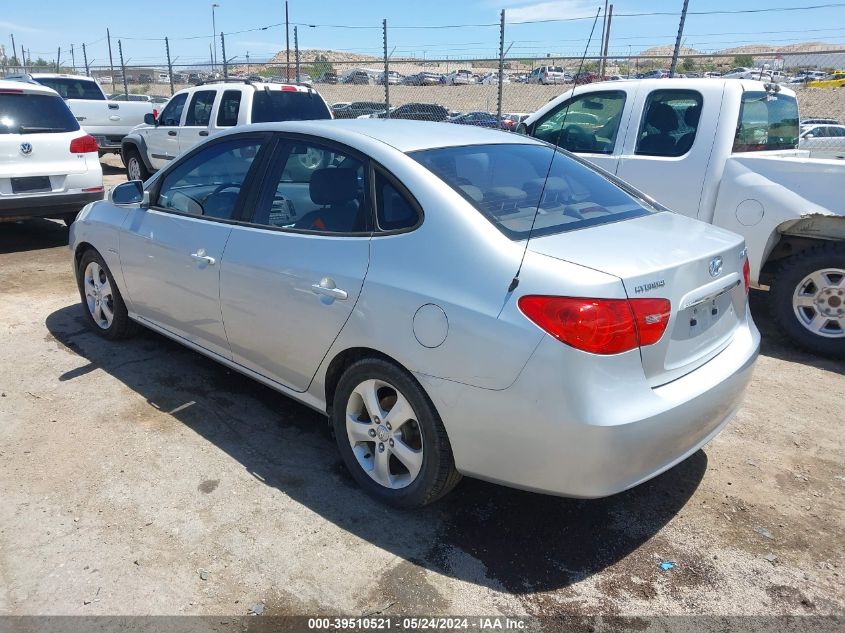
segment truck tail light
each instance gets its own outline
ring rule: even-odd
[[[98,150],[98,145],[96,139],[90,135],[86,135],[81,137],[76,138],[71,141],[69,149],[70,153],[74,153],[79,154],[97,152]]]
[[[746,295],[748,295],[750,290],[750,266],[748,257],[746,255],[743,262],[742,271],[743,278]]]
[[[671,305],[668,299],[605,299],[527,295],[519,299],[519,307],[526,316],[545,331],[559,340],[575,348],[591,353],[605,355],[616,354],[656,343],[664,333],[671,314]]]

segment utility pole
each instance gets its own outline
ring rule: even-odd
[[[608,56],[610,34],[612,17],[613,15],[613,4],[609,4],[609,12],[607,15],[605,38],[603,44],[603,53],[601,75],[601,79],[603,79],[605,75]]]
[[[168,37],[166,35],[165,40],[166,52],[168,68],[169,84],[170,84],[171,96],[174,94],[174,82],[172,64],[170,53]]]
[[[247,71],[247,72],[248,77],[251,73],[250,64],[249,57],[250,59],[249,53],[250,52],[246,51]]]
[[[290,53],[289,30],[289,21],[288,4],[287,0],[285,2],[285,15],[286,37],[286,81],[290,82]]]
[[[501,9],[500,26],[499,58],[498,71],[499,71],[498,82],[497,119],[498,123],[501,124],[502,119],[503,93],[504,50],[505,26],[505,10]]]
[[[300,60],[298,42],[298,37],[297,26],[294,26],[294,40],[295,62],[295,79],[297,84],[301,83],[300,82]]]
[[[88,61],[87,54],[86,45],[84,42],[82,45],[84,63],[86,76],[90,76]]]
[[[60,69],[61,51],[61,47],[59,46],[57,51],[56,64],[56,72],[59,73]]]
[[[216,61],[216,26],[215,9],[221,6],[217,3],[212,3],[211,7],[212,9],[212,35],[211,46],[213,47],[211,53],[212,75],[213,75],[215,71]],[[225,60],[225,54],[224,57]]]
[[[112,51],[110,35],[109,29],[107,27],[107,37],[109,54],[110,72],[112,87],[112,92],[115,92],[114,69]]]
[[[388,47],[387,24],[387,20],[383,18],[383,52],[384,74],[385,98],[385,104],[386,110],[385,115],[386,119],[390,117],[389,83],[389,64]]]
[[[126,72],[123,54],[122,49],[122,44],[121,40],[118,40],[118,45],[120,61],[124,90],[124,94],[129,95],[128,90]]]
[[[14,34],[10,34],[13,50],[13,57],[16,61],[20,62],[20,61],[17,57],[16,47],[15,43]],[[22,53],[23,55],[23,50]]]
[[[220,35],[223,66],[224,79],[228,79],[228,64],[226,56],[225,45],[225,41],[224,34],[222,31]]]
[[[688,7],[688,0],[684,0],[680,19],[679,26],[669,73],[669,78],[674,77],[681,44],[685,20]]]
[[[70,49],[72,60],[72,68],[75,74],[76,67],[75,69],[75,61],[74,46],[72,43]]]
[[[601,38],[599,55],[603,55],[605,38],[606,29],[607,25],[608,7],[608,0],[605,0],[604,13],[603,18]],[[600,79],[604,76],[605,60],[603,56],[602,57],[599,62],[599,73]]]

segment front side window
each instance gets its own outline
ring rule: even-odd
[[[40,78],[35,80],[40,84],[48,87],[58,92],[61,97],[65,99],[105,100],[105,96],[97,83],[91,80],[85,79],[63,78],[58,77],[54,78]]]
[[[626,97],[625,91],[608,91],[577,96],[561,104],[555,109],[548,113],[535,124],[533,136],[571,151],[604,154],[611,154],[613,150],[620,125]]]
[[[314,143],[288,141],[279,147],[271,163],[275,167],[266,179],[272,183],[270,192],[260,204],[252,222],[266,226],[324,233],[362,233],[371,231],[371,205],[367,194],[366,169],[363,162],[339,150]]]
[[[193,95],[187,112],[185,126],[208,126],[211,117],[211,113],[216,94],[216,91],[197,91]]]
[[[29,94],[8,92],[10,93],[0,93],[0,134],[57,133],[80,130],[80,126],[64,101],[59,97],[49,94]]]
[[[182,93],[176,95],[171,99],[163,110],[158,121],[159,126],[171,127],[180,125],[182,114],[187,98],[187,93]]]
[[[217,122],[217,127],[228,127],[237,125],[238,121],[238,116],[241,99],[241,91],[233,90],[228,90],[223,93],[218,111]]]
[[[228,139],[204,147],[186,160],[177,165],[163,177],[157,196],[156,207],[193,215],[219,219],[233,219],[242,186],[263,141],[252,136]]]
[[[696,136],[703,101],[700,92],[689,90],[656,90],[649,95],[641,124],[635,153],[640,155],[676,157],[685,155],[691,148]]]
[[[646,215],[656,210],[636,192],[603,176],[585,164],[546,145],[534,144],[498,144],[442,148],[412,152],[411,156],[450,186],[507,236],[515,240],[526,239],[528,235],[543,236]]]
[[[797,146],[799,133],[798,103],[794,97],[782,94],[759,91],[747,91],[742,94],[740,113],[733,148],[733,152],[742,152],[793,149]]]

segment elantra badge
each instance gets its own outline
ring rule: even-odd
[[[27,142],[22,142],[20,145],[20,151],[23,155],[27,156],[31,154],[33,149],[31,143]]]
[[[721,273],[723,269],[723,261],[722,257],[718,256],[710,261],[709,268],[709,273],[711,277],[718,277]]]

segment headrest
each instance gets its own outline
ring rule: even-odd
[[[701,106],[689,106],[685,111],[684,116],[684,120],[687,126],[692,128],[696,128],[701,114]]]
[[[660,102],[654,102],[650,105],[646,123],[656,128],[661,132],[666,133],[672,132],[678,128],[678,120],[674,110],[667,104]]]
[[[311,199],[315,204],[324,206],[348,202],[355,200],[358,192],[357,170],[350,168],[324,168],[315,170],[311,176],[309,191]]]

